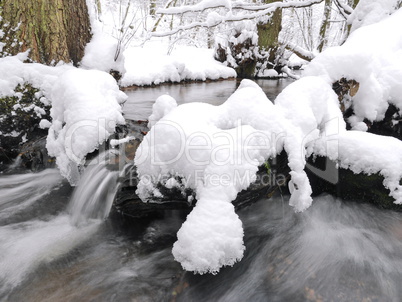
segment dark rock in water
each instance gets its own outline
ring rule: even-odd
[[[11,170],[13,171],[21,169],[25,171],[28,169],[35,172],[43,170],[49,168],[55,168],[55,158],[49,156],[46,147],[46,136],[38,139],[34,141],[30,141],[24,144],[20,148],[20,152],[12,164],[3,165],[2,170]]]
[[[350,170],[340,168],[333,171],[336,175],[329,181],[325,177],[321,177],[319,173],[316,173],[311,169],[306,168],[306,172],[313,190],[313,195],[318,195],[324,193],[328,193],[344,200],[369,203],[373,204],[380,208],[402,211],[402,205],[394,204],[394,199],[389,195],[390,191],[382,185],[384,178],[379,174],[368,175],[363,173],[355,174]],[[312,157],[307,160],[309,164],[323,171],[328,167],[328,163],[335,165],[335,163],[324,157],[316,157],[314,160]]]
[[[386,111],[384,119],[380,121],[371,122],[367,120],[363,121],[368,125],[368,132],[379,135],[390,136],[397,138],[402,141],[402,117],[399,109],[395,106],[391,104]]]
[[[29,142],[22,146],[20,155],[22,160],[22,165],[26,168],[30,169],[33,171],[37,171],[49,168],[55,168],[55,158],[51,157],[48,153],[46,147],[46,137],[42,137],[37,140]]]

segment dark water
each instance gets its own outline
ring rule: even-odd
[[[154,220],[128,220],[112,212],[108,219],[102,219],[108,208],[109,194],[113,191],[116,174],[107,170],[106,165],[87,170],[74,196],[69,185],[59,177],[57,170],[46,170],[42,172],[0,176],[0,301],[233,301],[402,301],[402,213],[381,210],[365,204],[338,200],[330,196],[317,196],[311,208],[300,214],[295,214],[288,204],[287,197],[276,196],[270,199],[262,199],[255,204],[238,212],[244,227],[246,251],[244,259],[233,267],[225,268],[217,275],[195,275],[183,271],[170,252],[177,232],[185,218],[185,214],[177,211],[166,212],[164,216]],[[209,100],[226,99],[236,87],[235,81],[194,85],[197,92],[187,89],[193,98],[182,97],[190,101]],[[138,91],[126,105],[143,100],[144,104],[151,104],[150,90],[142,96]],[[270,89],[281,89],[276,86],[285,84],[272,81]],[[77,212],[87,213],[77,221]]]

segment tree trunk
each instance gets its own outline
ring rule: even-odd
[[[279,34],[281,30],[282,14],[282,9],[278,9],[274,11],[271,17],[267,23],[262,23],[257,25],[258,39],[258,45],[261,50],[268,52],[268,56],[266,60],[268,60],[268,64],[267,68],[271,69],[275,67],[277,63],[276,61],[279,44],[278,41]],[[266,0],[263,2],[267,4],[275,2],[281,2],[283,1],[271,0]]]
[[[100,22],[102,19],[102,5],[100,0],[95,0],[95,6],[97,18]]]
[[[317,48],[317,49],[320,53],[326,45],[328,41],[327,40],[327,31],[329,27],[329,23],[331,16],[331,14],[332,0],[325,0],[324,13],[322,24],[321,24],[319,36],[320,42]]]
[[[89,42],[91,37],[90,28],[90,23],[87,6],[85,0],[2,0],[0,3],[0,17],[1,15],[0,27],[4,31],[4,35],[0,38],[0,42],[5,43],[0,56],[13,55],[30,49],[30,53],[29,57],[34,61],[50,65],[58,63],[60,61],[68,62],[72,61],[76,66],[80,61],[84,54],[85,45]]]
[[[359,0],[349,0],[349,6],[351,6],[354,10],[356,7],[359,2]]]
[[[354,9],[355,9],[359,2],[359,0],[349,0],[349,6],[353,8]],[[353,24],[348,24],[347,27],[346,34],[344,40],[345,42],[346,40],[350,34],[351,29],[352,25]]]
[[[150,16],[153,16],[153,18],[156,14],[156,4],[155,0],[150,0],[149,12]]]

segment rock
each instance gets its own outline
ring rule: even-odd
[[[49,168],[54,168],[56,164],[55,163],[55,158],[51,157],[48,153],[46,147],[46,135],[34,141],[28,142],[22,146],[20,155],[21,157],[21,165],[24,167],[29,169],[33,171],[38,171]]]
[[[376,174],[369,175],[362,173],[358,174],[354,174],[351,170],[339,168],[337,169],[338,179],[337,183],[331,183],[320,177],[307,168],[306,172],[313,190],[313,195],[318,195],[324,193],[328,193],[344,200],[356,202],[370,203],[380,208],[402,211],[402,205],[394,204],[394,199],[389,195],[390,191],[383,186],[383,176]],[[326,163],[329,159],[322,157],[317,157],[314,159],[310,156],[308,163],[319,169],[324,170]]]

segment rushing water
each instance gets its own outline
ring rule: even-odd
[[[113,170],[101,159],[98,164],[89,166],[74,192],[66,182],[61,179],[57,170],[49,169],[41,172],[0,176],[0,301],[224,301],[402,301],[402,213],[382,210],[366,204],[339,200],[327,195],[316,197],[311,208],[298,215],[287,205],[287,197],[276,196],[270,199],[263,199],[238,213],[244,225],[246,251],[244,259],[232,267],[225,268],[217,275],[195,275],[183,271],[170,252],[177,231],[186,217],[181,211],[166,211],[163,218],[130,220],[113,213],[106,220],[117,185],[118,172]],[[235,88],[235,80],[218,86],[204,85],[203,101],[214,101],[214,95],[221,95],[224,100]],[[137,89],[127,104],[126,110],[142,96]],[[143,114],[153,105],[144,95],[143,101],[147,102]],[[200,89],[191,100],[199,101]]]
[[[114,151],[102,153],[90,162],[81,176],[80,182],[73,192],[69,206],[69,211],[72,224],[79,226],[88,223],[88,220],[95,219],[104,219],[108,216],[112,206],[115,195],[118,189],[118,183],[119,171],[112,170],[108,166],[108,155]]]

